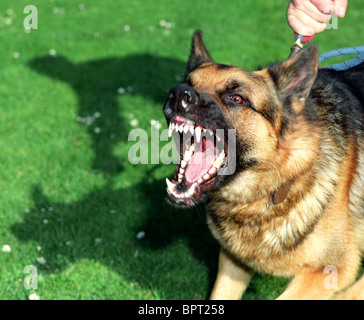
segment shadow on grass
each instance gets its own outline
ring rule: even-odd
[[[12,226],[12,232],[22,242],[35,242],[42,248],[41,253],[48,263],[38,267],[42,274],[53,274],[63,270],[71,263],[84,259],[101,263],[122,275],[125,280],[131,283],[138,283],[141,288],[153,290],[149,298],[184,299],[207,298],[210,292],[216,276],[219,247],[207,228],[204,208],[200,207],[190,210],[179,210],[168,205],[164,200],[166,193],[164,179],[154,180],[152,172],[160,166],[141,166],[120,167],[121,160],[112,154],[114,146],[128,138],[127,125],[119,113],[120,107],[118,100],[117,88],[131,86],[133,90],[132,94],[150,99],[160,106],[154,112],[162,114],[162,105],[169,90],[175,83],[175,75],[183,73],[185,64],[177,60],[142,54],[119,58],[113,58],[74,64],[64,57],[41,57],[33,60],[28,64],[35,71],[71,85],[78,97],[78,116],[85,117],[99,112],[103,114],[98,120],[98,125],[107,131],[105,135],[95,135],[93,127],[89,127],[89,134],[92,138],[92,147],[95,155],[92,169],[101,170],[109,182],[106,186],[91,192],[78,201],[67,203],[55,203],[44,194],[41,184],[34,185],[30,194],[30,201],[33,205],[29,213],[25,214],[22,221]],[[130,188],[116,190],[112,187],[115,175],[125,170],[143,170],[145,179],[142,183],[136,183]],[[258,285],[250,287],[248,298],[261,298],[261,289],[273,282],[257,276]],[[135,237],[142,230],[147,236],[140,241]],[[122,295],[114,298],[129,298]],[[110,134],[114,135],[113,139],[109,139]]]
[[[159,104],[157,113],[162,113],[162,105],[168,91],[175,83],[175,75],[183,73],[185,64],[177,60],[147,55],[134,55],[123,58],[113,58],[76,64],[63,57],[43,57],[32,60],[29,64],[31,68],[56,80],[64,81],[72,86],[79,99],[79,116],[84,117],[98,112],[102,113],[100,126],[116,136],[112,140],[107,138],[109,134],[95,135],[91,126],[89,132],[93,142],[92,146],[95,155],[93,169],[101,170],[110,182],[104,187],[93,191],[78,201],[70,203],[54,203],[43,193],[41,184],[33,186],[30,195],[33,206],[21,223],[13,225],[12,231],[22,242],[34,241],[42,247],[42,253],[48,262],[39,268],[43,274],[60,272],[72,262],[84,259],[100,262],[121,274],[126,281],[137,282],[143,288],[155,288],[166,299],[191,299],[191,292],[201,292],[195,297],[206,298],[215,277],[218,252],[218,245],[212,238],[206,225],[204,209],[180,210],[170,207],[164,200],[166,193],[165,180],[151,180],[151,172],[159,166],[150,166],[122,168],[119,163],[123,162],[112,154],[114,146],[121,141],[127,141],[127,126],[119,113],[117,88],[129,86],[133,87],[132,95],[139,95],[150,99]],[[144,170],[146,180],[129,188],[116,190],[112,188],[113,177],[122,170]],[[203,284],[190,277],[195,265],[208,275]],[[146,233],[145,239],[139,240],[135,237],[140,230]],[[193,261],[188,260],[191,254],[183,253],[186,247],[193,256]]]
[[[131,283],[136,282],[143,288],[157,290],[162,297],[169,299],[191,299],[191,292],[200,298],[207,298],[206,294],[210,291],[215,276],[218,251],[217,243],[212,239],[206,224],[203,208],[192,210],[178,210],[168,205],[165,200],[165,181],[157,180],[151,182],[138,184],[131,188],[116,191],[108,188],[96,190],[79,201],[69,204],[52,202],[44,194],[40,186],[35,186],[32,192],[34,207],[24,218],[22,222],[13,226],[11,231],[22,241],[36,241],[42,248],[42,254],[48,262],[39,269],[44,274],[61,272],[70,263],[83,259],[99,262],[122,274],[125,280]],[[198,264],[202,271],[206,268],[208,274],[202,283],[198,283],[191,272],[193,264]],[[194,257],[193,263],[188,258],[181,247],[187,247]],[[147,236],[140,241],[135,237],[142,230]]]
[[[100,170],[104,173],[113,176],[122,170],[119,159],[112,155],[113,147],[121,141],[126,141],[128,136],[128,125],[120,115],[122,109],[117,100],[119,96],[118,88],[123,88],[127,93],[149,99],[161,106],[156,112],[161,113],[163,103],[171,87],[176,84],[175,76],[183,74],[185,67],[185,63],[175,59],[154,56],[147,54],[129,55],[124,58],[110,58],[75,64],[65,57],[59,56],[54,57],[48,56],[35,58],[29,62],[30,68],[41,74],[46,75],[53,79],[67,83],[72,87],[78,98],[78,114],[80,118],[91,117],[97,113],[101,113],[101,117],[97,119],[97,126],[103,129],[103,134],[94,134],[95,126],[88,126],[88,132],[92,140],[92,145],[95,155],[93,169]]]

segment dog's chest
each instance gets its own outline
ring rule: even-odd
[[[312,225],[316,223],[317,219],[305,219],[306,216],[297,213],[296,209],[284,214],[279,215],[279,210],[273,211],[274,207],[270,211],[268,203],[270,199],[266,199],[266,204],[261,206],[265,208],[265,212],[257,212],[258,205],[253,209],[248,207],[230,206],[226,204],[214,205],[209,206],[207,221],[213,236],[219,241],[223,248],[229,252],[239,260],[248,266],[258,271],[281,276],[290,276],[292,271],[289,265],[295,250],[306,237],[311,229]]]

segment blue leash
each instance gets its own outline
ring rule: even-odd
[[[364,62],[364,46],[359,47],[345,48],[338,49],[334,49],[324,53],[319,56],[319,64],[331,58],[340,56],[349,55],[357,55],[356,57],[350,60],[340,63],[332,65],[325,67],[325,69],[330,69],[338,71],[343,71],[354,67]],[[296,42],[292,45],[300,50],[303,46],[303,42],[304,37],[301,35],[297,35]]]
[[[348,55],[357,55],[356,57],[350,60],[340,63],[336,64],[326,67],[326,69],[332,69],[337,71],[341,71],[349,69],[354,67],[364,62],[364,46],[359,46],[361,47],[346,48],[330,50],[331,51],[326,52],[319,56],[319,63],[321,63],[326,60],[334,57]]]

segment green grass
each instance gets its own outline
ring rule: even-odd
[[[132,119],[137,119],[139,128],[150,131],[150,119],[161,121],[165,130],[162,105],[168,91],[183,73],[193,31],[203,29],[210,52],[218,62],[238,65],[248,69],[287,57],[293,36],[285,21],[286,0],[264,1],[195,1],[189,0],[77,1],[71,0],[31,1],[38,9],[39,29],[26,33],[23,28],[24,8],[30,1],[2,0],[0,4],[0,197],[0,245],[9,244],[13,250],[9,253],[0,252],[0,299],[26,299],[35,291],[43,299],[203,299],[208,297],[214,280],[219,248],[206,227],[203,206],[187,211],[177,210],[165,204],[165,177],[173,174],[173,165],[130,165],[127,155],[132,143],[127,141]],[[315,39],[322,52],[339,47],[363,45],[361,37],[364,3],[351,2],[347,18],[339,22],[339,30],[329,30]],[[246,295],[245,299],[270,299],[276,297],[285,287],[288,280],[256,275]],[[39,276],[37,290],[24,289],[24,267],[28,265],[37,265]],[[89,127],[80,121],[96,113],[101,113]],[[159,24],[161,20],[173,23],[171,30]],[[137,240],[136,234],[145,231],[145,239]],[[36,261],[43,256],[47,263],[41,265]],[[125,94],[118,93],[118,88],[125,88]]]

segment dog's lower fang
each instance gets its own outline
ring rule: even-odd
[[[177,199],[187,199],[192,198],[195,194],[197,184],[195,183],[190,186],[186,191],[180,191],[173,187],[171,187],[175,185],[167,179],[166,180],[168,186],[167,191],[167,192]]]
[[[169,191],[170,190],[174,190],[176,186],[176,184],[172,182],[167,178],[166,179],[166,183]]]

